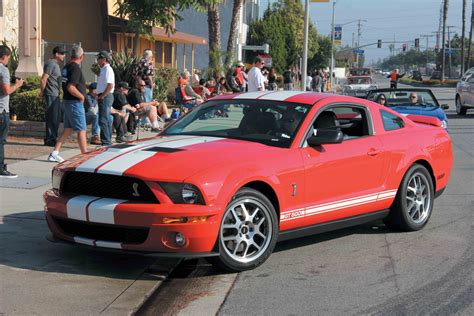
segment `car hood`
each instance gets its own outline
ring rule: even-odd
[[[375,85],[371,84],[352,84],[350,85],[345,85],[351,89],[356,90],[366,90]]]
[[[187,178],[201,171],[211,168],[230,166],[237,168],[239,163],[254,161],[264,161],[265,157],[280,154],[283,149],[254,142],[216,137],[179,135],[160,136],[142,141],[116,145],[79,155],[59,165],[58,168],[68,171],[88,172],[136,177],[146,180],[175,181],[183,181]]]
[[[441,120],[447,121],[447,118],[445,112],[439,107],[434,107],[412,106],[391,106],[390,109],[391,109],[402,114],[412,114],[429,116],[436,117]]]

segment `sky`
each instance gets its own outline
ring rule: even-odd
[[[436,35],[432,33],[438,31],[439,17],[442,0],[336,0],[335,13],[335,24],[348,24],[342,26],[342,45],[352,45],[352,32],[357,40],[358,19],[367,20],[361,22],[361,34],[360,41],[361,45],[373,43],[380,39],[383,41],[382,48],[378,49],[375,45],[364,48],[366,60],[366,65],[381,59],[391,56],[388,47],[390,41],[407,41],[408,47],[412,46],[415,38],[420,38],[421,49],[426,48],[426,39],[419,35]],[[310,19],[316,26],[319,33],[326,35],[330,35],[333,1],[329,3],[310,3]],[[447,26],[454,26],[451,31],[460,35],[462,30],[462,0],[449,0]],[[468,0],[466,11],[466,31],[465,36],[469,37],[469,32],[472,2]],[[267,7],[268,1],[272,2],[275,0],[260,0],[261,12]],[[428,46],[434,48],[436,36],[428,38]],[[395,43],[395,49],[401,48],[403,43]]]

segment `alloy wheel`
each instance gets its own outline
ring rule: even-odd
[[[431,193],[429,187],[428,179],[424,175],[420,173],[414,173],[411,177],[408,183],[407,188],[406,195],[407,211],[410,218],[414,223],[419,224],[424,222],[428,216],[431,208]]]

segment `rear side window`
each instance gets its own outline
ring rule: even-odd
[[[385,131],[390,131],[400,129],[404,127],[405,125],[403,119],[399,117],[398,116],[383,110],[381,110],[381,114],[384,128]]]

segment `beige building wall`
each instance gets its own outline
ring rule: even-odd
[[[82,0],[78,1],[68,0],[42,0],[43,40],[51,42],[76,43],[80,42],[85,51],[98,51],[104,48],[103,37],[103,29],[108,20],[103,20],[101,13],[101,1],[97,0]]]
[[[18,47],[18,40],[19,16],[19,0],[0,0],[0,41],[7,40],[9,46],[14,46]]]

